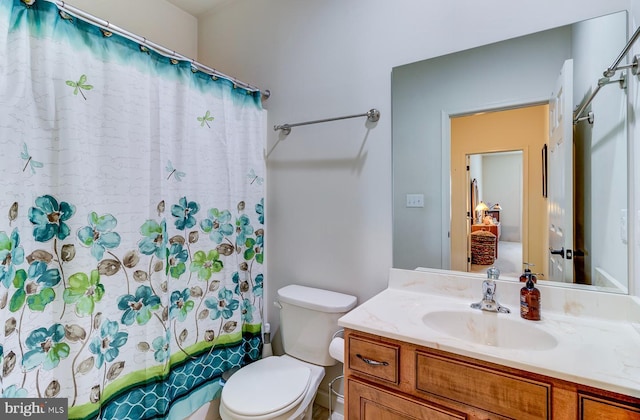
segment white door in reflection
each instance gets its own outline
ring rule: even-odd
[[[566,60],[563,66],[550,100],[549,113],[549,144],[547,156],[547,174],[543,174],[543,181],[546,185],[549,213],[548,235],[549,241],[549,269],[548,280],[573,283],[573,144],[572,140],[573,126],[573,60]]]

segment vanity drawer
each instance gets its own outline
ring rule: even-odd
[[[525,379],[506,373],[478,366],[466,362],[417,351],[416,356],[416,389],[431,394],[503,416],[518,419],[550,419],[551,389],[551,384]]]
[[[375,341],[356,336],[350,335],[347,342],[348,360],[347,368],[357,372],[397,386],[399,382],[399,361],[400,345]]]

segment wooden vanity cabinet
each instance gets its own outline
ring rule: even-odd
[[[591,420],[595,419],[618,420],[640,419],[640,399],[634,398],[504,366],[348,329],[345,332],[345,412],[347,420],[410,419],[530,419]]]

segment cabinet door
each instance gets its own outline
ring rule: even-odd
[[[388,392],[380,388],[347,378],[347,407],[349,420],[418,420],[452,420],[467,419],[467,415],[445,408],[411,399]]]
[[[610,420],[640,420],[640,406],[634,405],[630,405],[593,396],[584,394],[579,394],[579,418],[582,420],[599,420],[603,419]]]

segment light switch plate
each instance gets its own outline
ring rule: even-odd
[[[424,194],[407,194],[406,197],[406,207],[409,208],[423,208],[424,206]]]

